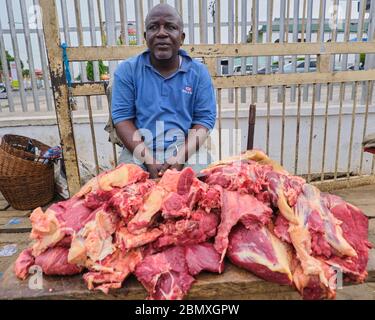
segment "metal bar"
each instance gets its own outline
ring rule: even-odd
[[[247,30],[246,26],[247,14],[247,0],[242,0],[241,3],[241,42],[243,43],[247,43]],[[246,58],[242,56],[241,61],[241,72],[244,76],[246,73]],[[241,103],[246,103],[246,88],[241,88]]]
[[[152,0],[147,0],[148,11],[149,11],[153,8],[154,4],[154,1]]]
[[[371,0],[370,5],[368,23],[367,35],[368,37],[367,41],[373,42],[374,41],[375,29],[375,18],[374,20],[375,12],[375,1]],[[364,71],[365,70],[373,69],[375,66],[375,56],[372,54],[368,55],[365,55]],[[365,100],[366,94],[366,87],[364,83],[362,83],[362,90],[361,103],[363,104]]]
[[[88,9],[89,17],[90,35],[91,45],[96,47],[97,43],[96,33],[95,26],[95,22],[94,5],[92,1],[93,0],[87,0]],[[93,61],[93,79],[94,81],[98,81],[100,80],[100,76],[99,65],[98,61]],[[103,109],[102,102],[102,97],[98,96],[96,98],[96,105],[98,110],[99,110]]]
[[[125,40],[125,44],[128,45],[129,45],[129,41],[128,24],[128,19],[127,14],[128,10],[127,9],[126,0],[120,0],[123,4],[123,14],[122,16],[123,22],[120,22],[124,24]]]
[[[33,54],[31,43],[30,32],[29,27],[29,23],[26,10],[26,6],[24,1],[20,1],[20,5],[22,18],[22,23],[24,28],[25,34],[25,41],[27,52],[29,68],[31,79],[32,89],[34,104],[34,110],[36,111],[40,111],[39,96],[37,90],[37,84],[35,74],[35,70]]]
[[[83,46],[83,33],[82,29],[81,12],[80,4],[79,0],[74,0],[74,4],[76,20],[77,32],[79,46]],[[81,80],[83,82],[87,82],[86,64],[84,62],[80,62],[80,66]],[[87,98],[85,101],[85,108],[87,108]]]
[[[194,39],[195,37],[194,32],[195,34],[194,19],[194,1],[192,0],[188,0],[188,22],[189,28],[188,26],[189,38],[189,45],[194,44]]]
[[[238,6],[239,6],[238,0],[234,0],[235,6],[234,13],[235,11],[235,29],[234,27],[235,33],[235,43],[238,43],[239,41],[239,10]]]
[[[374,175],[375,169],[375,156],[374,154],[372,161],[372,165],[371,174]],[[372,101],[373,91],[373,81],[371,81],[371,86],[369,90],[370,91],[369,95],[370,99],[368,100]]]
[[[69,48],[71,46],[71,42],[69,28],[68,12],[67,8],[67,4],[65,0],[61,0],[60,3],[61,3],[62,17],[63,26],[64,34],[64,38],[65,42]],[[75,78],[75,71],[74,73],[73,63],[69,61],[69,65],[72,78],[73,82]]]
[[[290,0],[287,0],[286,8],[286,12],[285,27],[284,26],[285,32],[285,40],[284,38],[285,43],[288,43],[289,41],[289,34],[290,16]]]
[[[345,27],[344,38],[344,42],[348,42],[350,37],[350,32],[351,14],[352,0],[347,0],[346,3],[346,10]],[[345,70],[347,69],[348,55],[346,54],[345,53],[342,57],[341,66],[341,70]],[[344,98],[345,96],[346,83],[344,86]]]
[[[228,43],[233,45],[234,41],[234,10],[233,1],[228,1]],[[231,75],[233,74],[234,64],[234,59],[229,57],[228,62],[228,74]],[[233,91],[234,90],[230,89],[228,91],[228,99],[229,103],[233,103],[234,98]]]
[[[220,13],[221,7],[221,2],[220,0],[216,0],[215,7],[215,12],[214,16],[215,20],[215,24],[214,43],[216,44],[220,44],[221,42],[221,11]],[[221,65],[221,59],[217,59],[217,71],[218,75],[221,75],[222,74]]]
[[[239,150],[238,145],[239,143],[238,138],[239,120],[239,88],[235,88],[235,130],[236,128],[235,133],[235,154],[237,154]]]
[[[273,0],[267,0],[267,25],[266,42],[268,43],[272,43],[272,28],[273,8]],[[271,56],[267,56],[266,71],[266,72],[268,75],[271,71]]]
[[[120,36],[121,44],[126,44],[125,36],[127,32],[126,33],[125,27],[125,23],[124,19],[125,13],[125,7],[126,5],[124,1],[123,0],[119,0],[119,5],[120,23]]]
[[[248,133],[247,150],[252,150],[254,146],[254,135],[255,131],[256,113],[256,106],[252,104],[251,104],[249,108],[248,128]]]
[[[5,82],[7,93],[9,106],[9,110],[10,112],[14,112],[15,111],[14,104],[12,88],[10,82],[10,78],[8,66],[8,62],[6,58],[5,44],[4,42],[3,31],[1,23],[1,19],[0,22],[0,55],[3,72],[3,77]],[[0,110],[2,109],[1,107]]]
[[[353,101],[352,117],[351,128],[350,140],[349,149],[348,161],[347,174],[347,175],[348,180],[350,176],[350,172],[352,157],[353,138],[354,131],[355,121],[355,115],[357,104],[357,96],[358,82],[355,82],[355,95]]]
[[[208,28],[207,21],[208,17],[207,12],[207,0],[199,0],[199,4],[200,8],[199,10],[200,28],[200,43],[207,43],[208,41]]]
[[[74,131],[71,114],[68,102],[68,89],[66,85],[66,81],[60,45],[59,23],[57,17],[57,10],[55,1],[45,0],[40,0],[43,16],[42,20],[45,37],[50,69],[50,73],[56,108],[56,114],[59,127],[60,139],[63,151],[64,162],[66,170],[69,194],[72,196],[80,189],[80,178],[78,166],[78,161],[74,137]]]
[[[293,41],[294,43],[298,43],[299,28],[299,12],[300,0],[294,0],[293,15]],[[292,70],[295,74],[296,71],[297,63],[297,56],[293,54],[292,61]],[[292,86],[291,89],[291,102],[295,102],[296,98],[296,86]]]
[[[283,167],[284,161],[284,153],[285,135],[285,117],[286,105],[285,90],[286,90],[285,86],[282,86],[282,98],[283,96],[282,103],[282,117],[281,136],[281,152],[280,163]]]
[[[301,41],[302,43],[305,42],[305,23],[306,9],[307,3],[306,1],[308,0],[303,0],[303,8],[302,12],[301,29]]]
[[[285,32],[285,40],[284,38],[285,43],[288,43],[289,41],[289,34],[290,16],[290,0],[287,0],[286,11],[285,28],[284,26]]]
[[[270,86],[267,86],[267,95],[266,93],[267,101],[267,119],[266,136],[266,151],[267,155],[269,155],[269,151],[270,135],[270,117],[271,101]]]
[[[183,9],[182,0],[175,0],[175,7],[177,11],[178,11],[181,16],[183,15]]]
[[[321,180],[322,181],[324,181],[325,175],[325,164],[326,150],[327,138],[328,118],[328,112],[329,102],[330,92],[331,88],[332,88],[330,83],[327,83],[327,92],[326,99],[325,112],[324,129],[323,146],[322,161]]]
[[[141,36],[140,34],[140,39],[142,39],[140,43],[140,44],[143,43],[144,45],[145,41],[144,36],[145,26],[144,22],[145,20],[144,16],[143,1],[139,1],[139,16],[140,30]]]
[[[101,1],[99,0],[97,0],[97,6],[98,12],[99,24],[101,36],[101,45],[104,46],[108,43],[106,43],[106,38],[104,28],[104,24],[102,16],[102,12]]]
[[[221,0],[216,0],[215,13],[215,41],[216,39],[215,43],[221,43]]]
[[[267,30],[266,39],[267,43],[272,43],[272,29],[273,9],[273,0],[267,0]],[[272,69],[271,64],[272,64],[272,60],[270,56],[267,56],[266,69],[266,74],[270,74]],[[267,94],[270,94],[270,90],[267,90],[267,92],[265,97],[266,103],[270,99]]]
[[[358,25],[357,32],[357,39],[358,41],[362,40],[364,25],[366,9],[366,4],[367,0],[360,0],[359,11]],[[359,70],[360,57],[360,53],[355,56],[355,63],[354,68],[355,70]],[[353,85],[353,90],[354,90],[354,86]],[[354,91],[353,92],[354,95]]]
[[[136,25],[136,29],[137,43],[138,45],[142,44],[143,34],[144,27],[143,29],[143,27],[144,23],[142,18],[143,14],[143,1],[135,0],[134,1],[135,15]]]
[[[252,23],[253,29],[253,44],[258,43],[258,24],[259,8],[259,4],[258,0],[253,0],[253,25]],[[252,72],[253,75],[258,73],[258,57],[256,56],[252,58],[253,63]],[[256,86],[256,88],[251,91],[253,91],[252,104],[256,103],[258,98],[258,89]]]
[[[114,2],[111,0],[105,0],[104,5],[105,3],[105,14],[106,36],[107,44],[110,45],[116,45],[115,23],[115,19]],[[109,64],[109,71],[111,79],[113,79],[115,70],[117,66],[117,62],[115,61],[110,61]],[[137,30],[137,41],[139,41],[139,28],[138,23],[139,23],[137,18],[136,16]],[[137,12],[137,7],[135,8],[136,12]]]
[[[298,93],[297,110],[297,117],[296,136],[296,144],[295,159],[294,174],[297,175],[298,170],[299,150],[300,128],[301,110],[301,85],[298,85],[298,90],[297,88]]]
[[[308,0],[307,7],[307,16],[306,35],[306,41],[307,43],[311,43],[312,24],[313,6],[313,0]],[[309,85],[305,85],[304,88],[303,97],[303,101],[308,101],[309,91]],[[308,56],[305,56],[305,72],[309,72],[310,68],[310,55],[306,55]]]
[[[338,10],[339,0],[333,0],[333,7],[337,9],[334,9],[333,11],[333,15],[332,20],[333,18],[332,24],[333,24],[331,40],[332,43],[336,43],[337,39],[338,15]],[[330,61],[331,59],[330,67],[331,65],[331,70],[334,70],[335,64],[335,55],[332,55]],[[334,85],[333,84],[330,98],[331,101],[333,99],[334,87]],[[340,91],[341,89],[341,84],[340,86]]]
[[[280,0],[280,18],[279,22],[280,26],[279,37],[279,43],[284,43],[285,31],[285,10],[286,0]],[[278,65],[278,69],[280,74],[284,74],[284,56],[279,56]],[[279,87],[278,90],[278,102],[282,101],[283,98],[281,96],[282,92],[281,91],[281,87]]]
[[[309,145],[308,162],[308,175],[307,182],[310,183],[311,181],[311,171],[312,153],[312,146],[314,129],[315,109],[316,91],[315,93],[316,87],[315,83],[314,85],[313,83],[312,102],[311,114],[310,127]]]
[[[208,32],[209,28],[208,25],[208,5],[207,0],[201,0],[203,1],[202,6],[203,6],[202,10],[203,16],[203,22],[204,30],[203,29],[204,38],[203,36],[204,43],[208,43]]]
[[[90,128],[92,140],[93,152],[95,162],[96,172],[97,176],[99,173],[99,164],[97,151],[96,140],[94,124],[92,110],[91,101],[90,97],[87,97],[87,103],[89,116]]]
[[[6,0],[7,11],[9,20],[9,23],[11,34],[12,43],[13,47],[13,51],[16,64],[18,81],[20,90],[20,95],[21,99],[22,109],[25,113],[28,109],[28,107],[27,100],[25,94],[25,89],[23,79],[21,64],[19,53],[19,48],[17,38],[15,31],[15,27],[14,12],[12,2],[11,0]]]
[[[363,141],[365,137],[367,132],[368,116],[370,100],[371,94],[370,95],[371,90],[370,89],[370,82],[372,85],[372,81],[367,81],[367,96],[365,108],[365,113],[363,129],[362,141]],[[359,173],[360,177],[362,175],[363,163],[363,159],[364,153],[362,149],[360,157],[360,164]]]
[[[218,121],[219,139],[219,160],[223,159],[222,158],[222,94],[221,90],[223,89],[217,89],[218,110]]]
[[[46,52],[44,34],[43,35],[41,16],[37,13],[35,17],[36,19],[35,23],[36,21],[37,26],[36,30],[37,34],[39,49],[43,73],[44,89],[46,100],[47,106],[47,110],[49,111],[53,110],[54,106],[52,102],[52,93],[50,85],[50,81],[48,75],[49,65],[48,67]],[[39,1],[37,0],[33,0],[33,2],[34,6],[38,6],[39,8]],[[34,30],[29,30],[32,31],[36,31]]]
[[[340,88],[339,107],[338,126],[337,136],[336,147],[335,169],[334,173],[334,177],[335,181],[337,179],[338,169],[339,158],[340,150],[341,130],[342,115],[343,103],[343,83],[340,83]]]
[[[317,39],[317,43],[324,43],[324,38],[325,18],[325,14],[326,0],[320,0],[319,15],[319,22]],[[317,84],[316,93],[317,91],[317,101],[321,101],[321,84]]]

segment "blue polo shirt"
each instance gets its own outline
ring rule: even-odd
[[[174,141],[183,141],[189,130],[194,124],[200,124],[210,130],[215,126],[216,112],[216,103],[214,90],[210,75],[205,65],[193,59],[183,50],[178,51],[183,60],[178,71],[166,79],[151,65],[149,49],[143,53],[120,63],[114,74],[114,78],[112,94],[112,117],[114,124],[131,119],[135,119],[135,125],[142,133],[149,148],[166,150]]]

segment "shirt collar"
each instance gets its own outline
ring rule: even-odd
[[[178,54],[183,57],[181,66],[177,72],[188,72],[192,62],[192,59],[185,50],[181,49],[179,49]],[[148,49],[142,53],[144,60],[144,62],[146,66],[151,68],[153,69],[155,68],[151,65],[150,56],[150,50]]]

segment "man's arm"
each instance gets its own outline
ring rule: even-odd
[[[145,164],[150,174],[150,178],[157,178],[159,170],[162,168],[162,165],[157,163],[153,156],[151,151],[147,147],[142,140],[142,138],[133,120],[124,120],[115,125],[117,134],[125,146],[134,156]]]
[[[185,139],[185,142],[182,148],[178,150],[176,156],[171,156],[163,166],[159,173],[159,176],[162,176],[167,169],[174,169],[181,170],[188,159],[197,152],[206,140],[209,134],[209,130],[203,125],[196,124],[189,130],[188,134]]]

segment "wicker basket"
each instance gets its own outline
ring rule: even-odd
[[[35,209],[37,207],[45,205],[53,199],[54,195],[54,168],[53,163],[45,164],[38,161],[34,161],[36,156],[23,150],[26,146],[29,138],[20,136],[10,135],[5,135],[1,141],[0,146],[0,191],[8,202],[14,209],[23,210]],[[34,145],[38,147],[41,151],[46,151],[50,147],[32,139]]]
[[[18,157],[7,152],[0,148],[0,176],[11,176],[34,175],[42,175],[49,171],[53,171],[53,164],[49,164],[47,165],[40,162],[27,160]]]
[[[31,210],[49,203],[53,199],[54,193],[54,170],[48,170],[44,175],[22,176],[0,176],[0,191],[8,202],[14,209],[21,210]]]
[[[35,139],[30,138],[23,136],[11,134],[5,134],[1,139],[0,145],[0,149],[2,149],[8,153],[22,159],[30,160],[34,160],[38,158],[38,156],[29,152],[25,151],[26,148],[29,141],[31,141],[33,144],[35,146],[44,153],[51,147]]]

